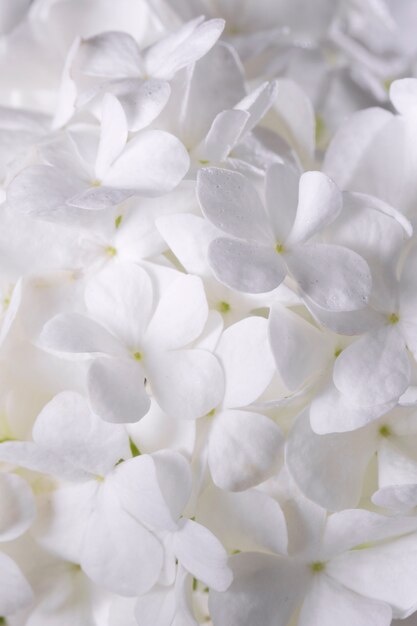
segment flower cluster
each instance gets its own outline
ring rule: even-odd
[[[412,0],[117,0],[0,0],[0,370],[0,625],[19,626],[380,626],[416,624],[417,598],[417,243],[413,230],[417,222],[417,82],[416,3]]]

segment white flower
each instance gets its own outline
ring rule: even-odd
[[[136,422],[149,411],[150,401],[145,385],[145,379],[149,381],[152,394],[165,412],[175,417],[190,419],[199,417],[209,412],[219,403],[223,390],[223,375],[219,364],[215,357],[205,350],[186,347],[201,334],[207,319],[208,309],[201,281],[197,277],[180,275],[158,298],[148,274],[138,266],[120,263],[113,266],[108,266],[87,284],[85,294],[88,316],[76,313],[59,315],[45,325],[40,339],[42,346],[58,353],[96,355],[89,369],[87,387],[92,409],[105,420],[116,422]]]
[[[143,455],[132,458],[127,435],[122,426],[106,424],[90,411],[84,398],[75,393],[63,392],[45,406],[35,422],[32,442],[10,442],[0,445],[0,458],[34,470],[59,476],[76,484],[66,484],[40,497],[38,518],[33,529],[34,536],[49,550],[67,560],[79,564],[93,581],[116,593],[132,596],[148,591],[161,577],[169,581],[173,579],[176,558],[191,572],[210,586],[222,590],[230,584],[231,576],[226,564],[226,555],[220,543],[207,529],[191,520],[180,518],[190,496],[191,478],[188,464],[180,454],[166,450],[152,455]]]
[[[111,207],[134,195],[149,196],[162,195],[170,191],[181,181],[188,169],[189,159],[185,149],[175,137],[163,131],[155,130],[143,131],[128,141],[128,134],[125,115],[118,100],[112,94],[105,94],[99,138],[95,134],[95,127],[54,139],[41,150],[45,164],[30,166],[17,175],[8,187],[7,194],[8,203],[14,209],[29,215],[36,215],[45,219],[70,216],[72,211],[76,220],[80,214],[79,209],[96,210]],[[33,196],[38,200],[33,203]]]
[[[311,238],[337,217],[342,208],[341,194],[332,181],[319,172],[307,172],[301,176],[299,191],[297,176],[290,168],[275,164],[269,169],[266,180],[266,212],[254,186],[243,175],[214,168],[203,169],[198,175],[197,192],[203,213],[216,226],[226,234],[235,238],[220,238],[213,241],[209,250],[210,263],[217,277],[229,286],[250,293],[267,292],[278,286],[288,273],[293,277],[302,295],[310,299],[322,308],[339,311],[348,311],[365,308],[371,287],[371,277],[368,266],[359,255],[343,247],[319,243],[307,243]]]
[[[296,626],[314,626],[318,624],[332,624],[336,618],[341,623],[367,626],[372,622],[379,626],[388,626],[393,616],[406,617],[415,610],[416,603],[413,584],[417,562],[415,554],[416,538],[416,518],[387,518],[368,511],[350,509],[326,517],[326,511],[297,499],[289,511],[290,555],[280,555],[273,552],[245,552],[232,557],[230,562],[235,577],[230,589],[223,594],[211,592],[209,605],[214,623],[219,626],[243,626],[258,623],[267,626],[288,624],[294,612],[300,609]]]
[[[35,506],[32,491],[25,481],[17,475],[1,472],[0,477],[0,500],[1,504],[0,521],[0,542],[9,542],[24,534],[32,524],[35,517]],[[30,586],[16,563],[6,554],[0,551],[0,613],[4,616],[10,615],[27,606],[33,599],[33,594]]]

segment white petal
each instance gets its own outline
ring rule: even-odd
[[[141,130],[154,121],[162,111],[169,100],[170,92],[170,87],[168,82],[156,80],[136,81],[124,81],[124,89],[115,91],[123,107],[127,119],[129,130],[135,132]]]
[[[351,403],[349,396],[341,394],[333,384],[328,384],[316,396],[312,402],[310,412],[310,420],[313,431],[318,434],[341,433],[354,430],[362,427],[377,419],[386,413],[395,406],[396,400],[386,404],[366,407],[360,407]]]
[[[109,187],[102,186],[98,187],[91,187],[71,197],[66,201],[69,208],[74,207],[82,209],[95,211],[113,207],[124,201],[133,195],[133,191],[120,189],[116,189]]]
[[[289,390],[296,390],[312,380],[321,371],[327,366],[331,352],[331,346],[325,334],[291,310],[276,302],[271,308],[269,318],[269,334],[272,350],[281,379]]]
[[[324,174],[318,171],[311,171],[303,174],[300,179],[299,188],[299,198],[296,217],[287,241],[290,244],[302,243],[305,242],[326,226],[336,219],[342,209],[342,195],[333,181]]]
[[[412,114],[417,112],[417,80],[414,78],[404,78],[402,79],[396,80],[391,84],[389,92],[390,99],[396,110],[403,115]]]
[[[174,189],[181,181],[189,169],[189,156],[183,144],[172,134],[159,130],[145,130],[137,134],[127,144],[121,155],[113,164],[103,178],[103,184],[112,187],[127,189],[139,195],[152,197],[162,195]]]
[[[0,499],[1,503],[0,518],[0,541],[11,541],[24,533],[30,526],[35,517],[35,507],[33,494],[28,484],[21,478],[14,474],[0,473]]]
[[[197,149],[197,153],[202,155],[207,160],[213,162],[221,162],[225,160],[241,136],[249,118],[249,114],[243,111],[237,110],[227,110],[218,114],[214,120],[205,139],[200,148]]]
[[[308,569],[301,564],[272,555],[252,553],[244,553],[233,556],[230,562],[235,580],[225,593],[210,592],[209,603],[210,613],[216,626],[286,626],[300,601],[306,586]]]
[[[377,330],[364,336],[346,348],[336,360],[333,372],[333,379],[336,386],[341,393],[347,396],[352,404],[362,406],[369,406],[380,405],[399,398],[405,391],[410,381],[410,365],[404,342],[397,330],[387,325]]]
[[[258,551],[273,552],[286,555],[288,539],[285,517],[278,503],[273,498],[258,490],[253,489],[238,493],[227,492],[211,486],[200,495],[196,516],[198,520],[212,530],[230,552],[237,549],[241,551],[250,552]]]
[[[151,406],[147,414],[140,421],[133,424],[128,424],[127,429],[132,439],[137,445],[142,453],[153,453],[159,450],[169,449],[178,451],[190,458],[194,449],[196,425],[195,421],[179,420],[173,419],[162,410],[155,401],[151,402]]]
[[[57,454],[70,464],[91,474],[103,476],[112,470],[119,460],[129,458],[130,454],[128,438],[124,429],[114,425],[107,424],[96,415],[92,413],[85,398],[77,393],[68,391],[58,394],[43,408],[36,420],[33,430],[33,438],[35,442]]]
[[[374,504],[379,507],[390,509],[396,512],[406,512],[417,506],[417,484],[402,484],[400,485],[388,485],[379,489],[373,494],[371,499]]]
[[[220,19],[215,19],[207,21],[202,21],[202,17],[187,23],[175,32],[164,38],[149,48],[145,54],[145,64],[147,73],[155,77],[170,79],[179,70],[196,61],[207,53],[217,41],[224,28],[224,21]]]
[[[132,352],[140,351],[142,338],[150,317],[153,304],[153,293],[151,280],[148,274],[141,268],[128,262],[109,265],[86,284],[85,298],[88,311],[92,317],[105,326],[121,340]]]
[[[90,475],[80,468],[75,467],[56,453],[32,442],[6,441],[0,445],[0,461],[14,465],[26,468],[33,471],[54,475],[65,480],[69,480],[82,481],[89,480]]]
[[[393,430],[380,443],[378,454],[378,483],[380,487],[388,485],[403,485],[417,484],[417,459],[416,448],[417,438],[414,433],[401,433],[397,436],[395,433],[396,422],[389,419],[387,428]]]
[[[170,248],[187,272],[202,276],[211,274],[208,263],[208,247],[212,240],[221,234],[212,224],[205,219],[191,214],[186,213],[159,217],[156,222],[157,227]]]
[[[217,168],[206,168],[198,172],[197,181],[197,196],[203,212],[213,225],[228,234],[250,241],[261,243],[273,243],[273,238],[269,226],[266,214],[259,196],[253,184],[246,177],[239,173]]]
[[[276,163],[269,167],[266,174],[265,190],[267,210],[274,234],[277,243],[283,244],[292,227],[296,214],[298,198],[299,180],[299,175],[290,165]]]
[[[392,618],[392,611],[388,604],[371,600],[350,591],[326,575],[315,577],[303,603],[300,615],[297,622],[298,626],[332,626],[336,623],[341,626],[379,626],[390,626]]]
[[[412,517],[388,517],[369,511],[361,509],[350,509],[333,514],[328,518],[323,536],[323,550],[328,555],[339,554],[363,544],[377,542],[415,531],[417,527],[417,520]],[[373,551],[380,548],[371,548],[369,554],[372,559]]]
[[[350,182],[355,175],[357,169],[363,158],[363,155],[367,155],[370,148],[372,149],[375,138],[393,118],[393,114],[381,108],[374,107],[360,111],[351,116],[346,123],[341,126],[327,149],[323,167],[323,171],[334,180],[340,189],[346,189],[350,187]],[[366,189],[354,189],[360,191],[367,191]],[[356,140],[352,141],[353,134]],[[368,190],[368,194],[373,191]]]
[[[242,110],[248,112],[250,116],[242,134],[246,134],[255,128],[271,107],[277,95],[278,89],[278,85],[276,81],[272,81],[270,82],[264,82],[251,93],[238,103],[235,108],[238,110]]]
[[[117,77],[136,76],[140,73],[141,65],[141,59],[138,47],[136,42],[132,36],[127,33],[110,31],[101,33],[90,38],[83,40],[74,65],[75,68],[90,76],[111,77]]]
[[[191,520],[180,520],[179,528],[174,537],[173,547],[177,558],[184,568],[212,589],[219,591],[225,591],[229,586],[232,580],[232,574],[227,564],[228,555],[218,539],[205,527]]]
[[[127,596],[135,596],[147,592],[157,581],[162,567],[163,553],[161,544],[152,533],[147,530],[132,517],[122,509],[115,492],[109,489],[105,490],[89,520],[83,543],[81,564],[85,572],[97,584],[114,593]]]
[[[53,554],[67,561],[79,564],[81,557],[81,549],[87,524],[95,504],[100,483],[95,480],[90,480],[82,484],[70,485],[37,497],[37,518],[31,530],[32,534],[40,545]]]
[[[34,597],[31,587],[16,564],[11,558],[0,552],[0,612],[2,616],[12,615],[20,609],[24,608],[32,602]]]
[[[315,148],[315,115],[313,106],[311,101],[297,83],[290,79],[281,77],[278,81],[278,92],[274,107],[279,117],[279,126],[281,133],[291,144],[295,143],[296,150],[301,153],[303,157],[312,158]]]
[[[68,177],[67,173],[47,165],[35,165],[25,169],[14,178],[7,190],[7,201],[11,208],[24,214],[49,219],[71,210],[66,205],[66,200],[83,190],[87,185],[81,181]]]
[[[286,450],[286,462],[293,478],[304,495],[326,509],[334,511],[357,505],[360,499],[365,472],[369,462],[377,447],[377,442],[372,430],[361,429],[352,432],[320,435],[315,434],[310,427],[308,411],[302,414],[297,420],[289,435]]]
[[[415,592],[415,582],[417,574],[417,555],[416,534],[414,533],[408,536],[364,550],[354,550],[331,561],[328,566],[329,573],[340,582],[351,589],[370,598],[388,603],[393,609],[394,617],[406,617],[416,610],[417,604]]]
[[[244,72],[238,55],[234,49],[221,40],[195,65],[187,69],[188,78],[186,98],[182,105],[181,118],[181,134],[186,144],[194,148],[202,141],[209,131],[216,117],[223,112],[232,108],[245,94]]]
[[[123,109],[118,99],[112,93],[106,93],[103,99],[101,110],[101,127],[100,138],[95,167],[95,172],[98,179],[102,178],[116,158],[119,156],[127,141],[128,133],[126,117]]]
[[[39,344],[42,348],[56,352],[82,354],[98,354],[102,353],[116,355],[121,355],[125,354],[123,348],[115,337],[99,324],[95,321],[84,315],[76,313],[64,313],[56,316],[47,322],[44,326],[38,341]]]
[[[262,317],[249,317],[234,324],[226,329],[220,339],[216,352],[225,373],[226,385],[223,406],[232,408],[249,405],[261,395],[271,381],[275,371],[275,367],[268,341],[268,322]]]
[[[218,279],[227,286],[246,293],[265,293],[271,291],[281,284],[286,275],[286,267],[280,255],[276,253],[272,247],[259,246],[225,238],[214,239],[209,248],[209,260],[211,268]]]
[[[139,626],[167,626],[172,624],[175,617],[176,610],[175,593],[173,587],[164,587],[157,585],[154,588],[144,595],[138,598],[135,611],[136,621]],[[188,626],[186,623],[184,626]]]
[[[159,405],[170,416],[182,419],[195,419],[208,413],[221,402],[224,392],[224,379],[221,367],[215,356],[203,350],[195,349],[191,350],[179,350],[163,353],[157,353],[146,358],[145,362],[153,393]]]
[[[208,306],[202,281],[196,276],[182,275],[171,284],[163,293],[147,329],[145,340],[150,347],[155,346],[161,349],[175,349],[185,346],[197,338],[201,333],[207,320],[208,312]]]
[[[316,304],[322,308],[334,311],[351,311],[364,308],[367,303],[372,284],[371,274],[368,265],[358,254],[344,247],[326,244],[308,244],[295,249],[284,256],[291,273],[297,282],[302,292]]]
[[[260,414],[246,411],[226,410],[215,417],[210,433],[208,459],[210,469],[214,483],[222,489],[233,491],[241,491],[258,484],[276,472],[280,462],[280,451],[283,441],[283,436],[278,426],[270,419]]]
[[[88,374],[87,382],[90,404],[94,412],[106,421],[116,423],[126,423],[138,421],[146,414],[150,406],[150,399],[145,390],[145,375],[142,366],[133,360],[110,358],[98,358],[91,364]]]
[[[177,520],[183,512],[191,493],[191,475],[189,466],[185,459],[178,453],[171,451],[165,450],[153,455],[142,455],[119,465],[115,471],[113,481],[123,507],[133,516],[149,528],[164,531],[175,531]]]

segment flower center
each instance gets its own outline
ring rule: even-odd
[[[396,313],[392,313],[389,317],[389,323],[394,325],[398,323],[400,318],[399,319],[399,315]]]
[[[115,227],[117,230],[120,226],[123,219],[123,215],[118,215],[115,219]]]
[[[386,425],[382,425],[379,430],[379,434],[383,437],[386,438],[390,436],[391,435],[391,431],[389,427]]]
[[[114,247],[110,245],[105,248],[105,253],[111,257],[113,257],[117,255],[117,249]]]
[[[317,573],[321,572],[325,569],[326,565],[325,562],[317,561],[309,564],[310,569],[313,573]]]
[[[275,251],[279,254],[283,254],[285,251],[284,245],[281,243],[277,243],[275,247]]]
[[[142,359],[142,353],[138,351],[134,353],[133,354],[133,358],[137,361],[141,361]]]
[[[96,188],[101,186],[101,181],[98,179],[92,179],[90,182],[90,184],[91,186]]]
[[[225,301],[220,301],[217,306],[218,311],[221,313],[227,313],[230,311],[231,307],[229,303]]]

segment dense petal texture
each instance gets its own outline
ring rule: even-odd
[[[396,626],[417,624],[417,242],[417,57],[415,0],[117,0],[0,0],[0,626]]]

